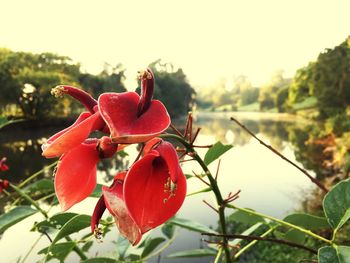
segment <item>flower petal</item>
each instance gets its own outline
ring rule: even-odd
[[[180,168],[177,153],[172,144],[168,142],[162,140],[162,142],[154,149],[159,152],[160,156],[163,158],[166,163],[168,167],[170,177],[172,181],[172,182],[176,183],[177,181],[177,177],[179,173]]]
[[[42,155],[49,158],[57,157],[77,146],[81,144],[89,135],[92,131],[97,129],[103,125],[103,120],[98,112],[92,115],[87,112],[83,112],[79,117],[75,123],[69,127],[59,132],[48,139],[47,143],[42,146],[43,151]]]
[[[96,149],[97,142],[87,144],[84,143],[74,148],[70,151],[62,156],[58,164],[55,176],[55,191],[63,212],[67,210],[75,204],[81,201],[90,195],[93,191],[96,185],[96,165],[99,160],[98,153]]]
[[[140,96],[134,92],[126,92],[122,93],[105,93],[100,96],[98,100],[99,109],[102,117],[107,124],[111,132],[112,140],[118,143],[134,143],[145,142],[158,135],[167,129],[170,124],[170,118],[164,105],[160,101],[152,100],[148,109],[138,117],[138,107],[140,100]]]
[[[166,161],[161,157],[157,151],[152,150],[132,166],[127,175],[124,184],[124,198],[126,206],[131,216],[140,228],[142,234],[153,228],[155,228],[169,219],[179,210],[184,200],[186,193],[186,180],[180,168],[176,174],[177,180],[175,184],[171,182],[169,174],[169,169]]]
[[[115,181],[110,188],[105,186],[102,187],[102,190],[106,206],[109,211],[113,216],[120,233],[130,241],[134,246],[140,241],[142,236],[141,232],[139,228],[130,216],[128,211],[125,205],[123,195],[123,179],[126,173],[126,172],[117,174]]]

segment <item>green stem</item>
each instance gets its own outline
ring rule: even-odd
[[[220,226],[223,234],[225,235],[227,234],[226,227],[226,222],[224,210],[225,210],[225,203],[223,199],[219,188],[216,180],[215,180],[207,166],[201,158],[196,152],[190,143],[187,142],[184,138],[174,134],[163,134],[158,137],[165,138],[174,139],[181,143],[185,147],[188,152],[199,164],[202,168],[206,175],[209,180],[212,190],[216,198],[217,204],[219,208],[218,210],[220,222]],[[225,237],[223,237],[223,250],[224,248],[227,263],[232,262],[228,245],[228,239]]]
[[[86,260],[87,258],[87,257],[77,244],[76,243],[73,249],[79,256],[82,260]],[[67,236],[64,238],[68,241],[74,241],[68,236]]]
[[[44,235],[40,235],[38,239],[34,242],[29,251],[28,251],[24,257],[21,261],[21,263],[24,263],[30,254],[38,243],[42,237]]]
[[[47,166],[46,166],[42,169],[33,174],[25,180],[18,185],[18,188],[21,188],[30,181],[37,177],[38,175],[42,174],[45,170],[50,168],[54,166],[59,162],[57,161],[55,161],[55,162]]]
[[[12,184],[9,184],[10,187],[22,197],[34,206],[39,212],[43,214],[45,218],[48,218],[48,214],[38,205],[36,201],[35,201],[28,195],[19,188],[16,186]]]
[[[215,258],[214,263],[218,263],[221,257],[223,250],[221,247],[218,251],[218,252]]]
[[[254,240],[252,241],[241,249],[234,255],[234,259],[236,259],[247,250],[253,246],[258,242],[258,240]],[[260,237],[264,237],[266,236],[275,230],[276,226],[274,227],[273,227],[268,230],[261,235],[260,236]]]
[[[226,204],[227,207],[242,211],[250,214],[265,218],[278,223],[285,226],[298,230],[301,232],[305,233],[306,235],[311,236],[322,241],[331,245],[334,243],[332,241],[314,233],[311,231],[298,226],[284,221],[255,211],[248,209],[239,207],[231,204]]]

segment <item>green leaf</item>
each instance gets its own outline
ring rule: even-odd
[[[193,192],[186,195],[186,197],[192,196],[198,194],[211,191],[212,190],[211,187],[207,187],[207,188],[202,189],[198,191]]]
[[[87,242],[82,246],[82,250],[85,252],[89,252],[87,251],[92,247],[93,243],[93,241],[89,241]]]
[[[53,216],[49,219],[45,220],[35,224],[31,231],[38,230],[40,233],[43,229],[45,231],[56,230],[61,229],[63,225],[69,221],[69,220],[77,215],[76,213],[72,213],[68,212],[70,213],[60,213]]]
[[[191,179],[189,178],[195,177],[191,174],[185,174],[186,179]]]
[[[229,221],[238,222],[244,223],[249,225],[253,225],[259,222],[265,222],[265,220],[264,218],[254,214],[239,210],[237,210],[228,217]],[[250,208],[249,210],[251,210]]]
[[[171,239],[173,237],[175,230],[175,225],[167,223],[165,223],[161,228],[162,233],[169,239]]]
[[[115,259],[103,257],[96,257],[98,258],[93,258],[82,261],[80,262],[83,263],[116,263],[121,262],[116,260]]]
[[[5,213],[0,216],[0,234],[4,232],[5,230],[19,222],[28,217],[38,212],[37,210],[32,208],[29,206],[18,206],[8,212]]]
[[[128,250],[131,245],[129,241],[127,239],[120,235],[118,238],[117,243],[116,241],[117,249],[118,253],[120,258],[121,259],[123,260],[126,255],[126,254]]]
[[[65,224],[64,224],[57,234],[53,240],[52,245],[56,243],[56,242],[70,234],[75,233],[85,228],[90,226],[91,216],[85,215],[77,215],[73,217]]]
[[[97,184],[94,191],[93,192],[90,196],[91,197],[100,198],[102,194],[102,184]]]
[[[303,213],[296,213],[288,215],[284,219],[284,221],[310,230],[317,230],[323,228],[329,228],[329,225],[326,218]]]
[[[75,243],[71,241],[70,242],[58,243],[52,246],[48,247],[45,248],[39,251],[38,254],[47,254],[50,247],[50,252],[47,257],[47,260],[49,260],[53,258],[58,258],[62,263],[68,255],[73,249],[75,245]]]
[[[333,247],[329,246],[325,246],[327,247],[323,247],[318,250],[318,257],[319,263],[346,263],[350,262],[350,247],[346,246],[335,246]]]
[[[191,230],[196,232],[205,233],[203,232],[212,233],[218,233],[212,229],[211,229],[205,225],[202,224],[191,220],[179,218],[171,218],[167,223],[176,225],[186,229]]]
[[[334,186],[331,191],[327,193],[323,201],[323,208],[328,221],[335,233],[350,217],[350,181],[346,180],[339,183]]]
[[[263,223],[259,222],[255,224],[254,225],[247,229],[243,232],[241,234],[246,236],[251,234],[259,228],[262,224]],[[243,240],[238,238],[236,239],[232,240],[234,241],[229,241],[229,245],[234,246],[238,245],[238,244]]]
[[[218,253],[214,250],[210,249],[195,249],[191,250],[187,250],[173,253],[167,255],[167,258],[180,258],[197,257],[201,257],[214,256]]]
[[[38,181],[37,181],[27,186],[23,189],[27,194],[32,193],[34,193],[40,191],[40,193],[46,193],[50,192],[50,193],[55,191],[54,188],[54,184],[52,180],[47,179],[43,179]]]
[[[216,143],[207,151],[207,152],[204,158],[204,162],[207,166],[208,165],[214,161],[222,155],[233,147],[232,145],[223,145],[220,141]]]
[[[291,229],[285,233],[284,238],[285,239],[292,242],[300,244],[303,244],[305,240],[306,237],[304,233],[296,229]]]
[[[141,255],[142,258],[145,258],[147,256],[157,248],[161,243],[165,241],[165,238],[159,237],[155,238],[154,238],[147,241],[145,245],[144,249]]]

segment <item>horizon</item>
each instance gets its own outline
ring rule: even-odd
[[[24,51],[36,53],[50,52],[69,57],[75,62],[80,63],[82,70],[95,74],[102,71],[104,62],[113,65],[120,63],[126,68],[126,85],[129,90],[133,84],[137,70],[142,69],[155,60],[160,59],[183,69],[191,85],[196,88],[210,86],[222,79],[229,81],[238,76],[243,75],[247,76],[254,86],[260,86],[268,81],[276,71],[283,70],[285,78],[293,77],[296,70],[317,59],[318,54],[341,43],[348,37],[350,20],[347,12],[350,8],[350,2],[343,1],[305,2],[299,1],[277,2],[272,0],[261,3],[257,1],[236,2],[222,1],[217,4],[179,1],[175,3],[165,3],[159,0],[133,3],[106,0],[101,3],[76,1],[71,3],[67,0],[46,2],[42,0],[31,2],[23,2],[17,0],[9,2],[0,2],[4,11],[0,19],[0,24],[7,25],[0,28],[0,46],[16,51]]]

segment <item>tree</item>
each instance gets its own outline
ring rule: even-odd
[[[195,92],[188,82],[186,76],[181,68],[175,69],[173,65],[169,63],[163,63],[159,60],[158,60],[150,64],[150,66],[153,71],[155,76],[156,84],[154,98],[158,99],[164,103],[168,110],[169,114],[173,117],[178,117],[184,115],[186,115],[188,111],[191,111],[194,103],[194,98]]]

